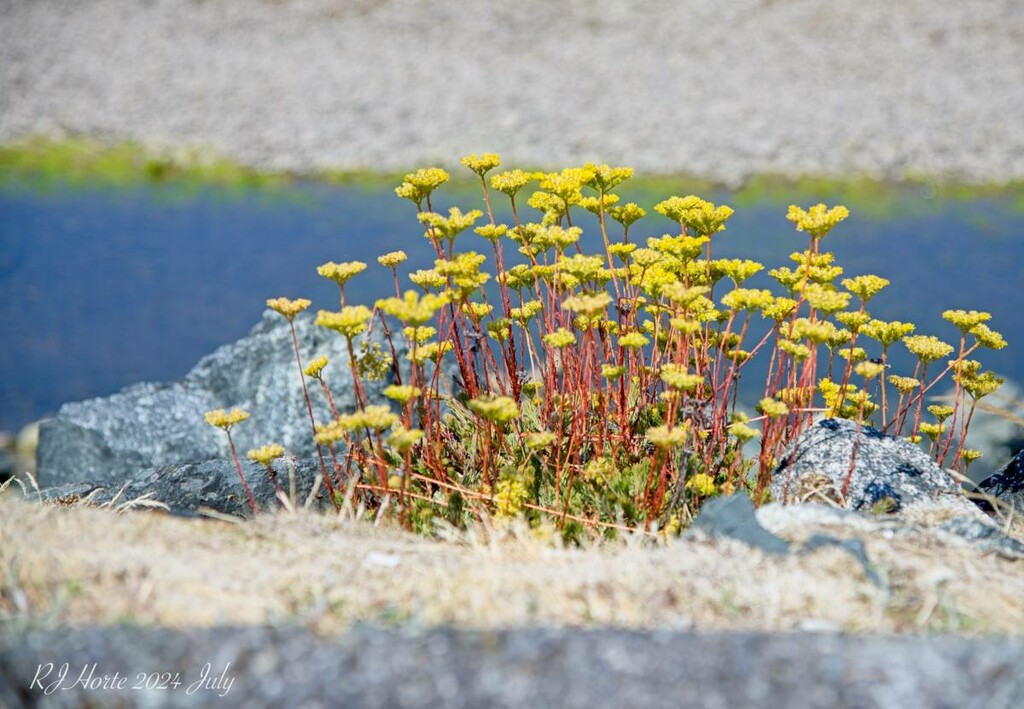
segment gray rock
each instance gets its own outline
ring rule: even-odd
[[[760,634],[534,628],[499,631],[358,627],[337,638],[322,638],[300,628],[233,627],[175,630],[124,626],[0,634],[0,705],[59,707],[100,706],[231,707],[238,706],[479,707],[786,707],[792,709],[862,707],[983,707],[1006,709],[1024,706],[1024,641],[1012,638],[969,638],[952,636],[870,637],[822,633]],[[129,679],[124,689],[86,689],[72,682],[91,668],[94,682],[117,673]],[[139,674],[168,673],[180,683],[160,690],[129,689]],[[55,683],[62,663],[68,663],[69,678],[46,696],[40,683]],[[45,680],[32,686],[38,672],[50,670]]]
[[[40,427],[37,477],[44,488],[82,480],[114,487],[132,478],[139,470],[223,458],[229,454],[225,433],[208,425],[203,418],[206,410],[239,407],[251,412],[251,418],[231,430],[240,456],[248,449],[272,442],[280,443],[296,456],[307,457],[316,454],[287,320],[269,309],[248,336],[203,358],[188,375],[178,382],[166,384],[142,383],[127,388],[112,396],[63,405],[55,418]],[[303,364],[322,354],[331,360],[324,372],[339,411],[354,410],[355,400],[343,339],[333,332],[314,326],[312,317],[307,313],[295,320]],[[328,419],[329,411],[324,394],[311,382],[310,393],[318,423]],[[367,395],[376,400],[386,382],[369,385]]]
[[[917,446],[906,440],[884,434],[876,429],[843,419],[825,419],[817,423],[802,435],[787,453],[772,476],[771,491],[777,501],[788,504],[829,499],[846,508],[864,514],[881,514],[909,524],[933,527],[955,535],[971,543],[981,551],[994,551],[1012,558],[1024,558],[1024,544],[1005,533],[963,494],[961,487],[948,472],[940,468]],[[843,489],[848,478],[848,486],[844,496]]]
[[[742,542],[769,554],[782,555],[795,551],[799,553],[809,553],[824,547],[835,547],[847,552],[861,564],[867,578],[877,585],[882,582],[872,567],[863,542],[855,538],[843,540],[827,535],[815,534],[796,550],[788,541],[774,534],[761,525],[752,501],[746,493],[737,493],[729,496],[709,500],[704,504],[687,535],[704,534],[712,538],[727,538]]]
[[[72,503],[87,498],[93,504],[126,504],[143,497],[166,504],[171,513],[187,516],[196,515],[202,507],[242,517],[252,517],[252,511],[232,460],[228,458],[194,463],[179,464],[142,470],[121,484],[113,485],[81,481],[43,489],[32,495],[33,499],[62,503]],[[282,459],[275,461],[274,466],[282,490],[288,495],[290,488],[290,470],[294,470],[297,504],[301,505],[322,476],[318,459],[314,457],[289,461]],[[259,511],[279,508],[275,487],[265,467],[243,459],[241,464]],[[320,507],[326,507],[329,503],[321,488],[316,500]]]
[[[939,506],[963,509],[968,514],[974,511],[952,476],[938,466],[917,446],[904,439],[887,435],[870,426],[863,426],[845,419],[826,419],[818,422],[798,438],[772,475],[771,492],[777,501],[787,504],[802,500],[823,482],[828,489],[824,493],[837,499],[848,509],[870,513],[881,505],[889,512],[898,513],[915,508]]]
[[[759,549],[769,554],[786,554],[789,550],[789,543],[765,530],[758,522],[753,504],[749,497],[742,492],[729,496],[711,499],[704,503],[691,529],[700,531],[713,538],[728,538],[737,540]]]
[[[1019,511],[1024,511],[1024,449],[1015,455],[1001,470],[981,482],[978,486],[980,490],[1005,502]]]

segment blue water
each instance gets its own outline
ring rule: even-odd
[[[351,295],[366,302],[393,291],[390,275],[374,263],[378,254],[401,248],[409,253],[413,267],[428,265],[432,254],[410,205],[390,192],[301,184],[268,193],[189,192],[159,185],[117,190],[58,187],[43,191],[17,185],[0,186],[0,430],[10,429],[55,412],[63,402],[110,394],[131,383],[144,380],[166,381],[181,377],[205,354],[244,335],[260,319],[266,297],[310,297],[316,307],[335,308],[337,287],[316,275],[315,266],[326,261],[363,260],[371,267],[351,284]],[[987,309],[993,312],[992,326],[1005,334],[1012,347],[983,357],[985,365],[1017,380],[1024,380],[1024,300],[1019,283],[1024,247],[1024,216],[1001,201],[926,203],[926,197],[909,191],[899,217],[873,218],[855,213],[826,240],[848,275],[873,272],[894,282],[872,305],[875,317],[916,321],[920,330],[953,339],[955,332],[939,318],[943,308]],[[738,210],[725,233],[716,236],[715,255],[756,258],[769,266],[792,265],[787,254],[806,245],[785,218],[786,204],[760,204]],[[670,222],[653,213],[633,228],[634,239],[669,232]],[[489,245],[468,232],[460,246],[488,253]],[[458,201],[464,209],[479,206],[469,197]],[[599,238],[590,230],[583,238]]]

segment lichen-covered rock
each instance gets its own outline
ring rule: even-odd
[[[965,498],[956,480],[938,465],[917,446],[906,440],[885,434],[875,428],[844,419],[825,419],[815,424],[796,441],[772,474],[771,491],[776,500],[785,504],[807,501],[820,501],[820,496],[834,499],[848,509],[865,512],[882,511],[895,513],[908,512],[916,508],[946,508],[971,514],[977,511]]]
[[[241,456],[249,448],[277,441],[301,458],[316,454],[287,320],[269,310],[249,335],[206,356],[181,381],[165,384],[139,383],[112,396],[63,405],[55,418],[41,426],[37,474],[41,487],[84,481],[117,487],[143,469],[222,458],[229,452],[224,433],[206,424],[202,414],[211,409],[239,407],[251,412],[251,418],[231,431]],[[295,323],[303,363],[324,354],[330,361],[324,374],[339,410],[352,410],[356,404],[344,341],[331,331],[314,326],[311,315],[297,316]],[[313,381],[310,392],[318,422],[325,421],[330,413],[324,395]],[[384,383],[369,385],[368,396],[378,400]]]
[[[917,446],[904,439],[887,435],[874,428],[843,419],[824,419],[804,433],[791,448],[773,473],[770,489],[776,501],[788,505],[809,502],[827,502],[864,514],[880,515],[898,520],[901,524],[922,526],[942,530],[969,542],[982,551],[996,552],[1015,558],[1024,558],[1024,543],[1008,535],[963,494],[961,487],[949,472],[942,469]],[[1010,487],[1010,475],[1002,483]]]

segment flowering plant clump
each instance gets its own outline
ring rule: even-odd
[[[937,463],[961,470],[979,455],[962,444],[979,399],[996,390],[1001,380],[970,357],[981,349],[1006,346],[985,312],[949,309],[943,314],[959,337],[948,343],[905,322],[876,320],[866,307],[890,282],[874,274],[848,275],[820,245],[850,214],[844,206],[789,207],[788,218],[809,240],[786,264],[769,270],[755,260],[714,258],[714,245],[728,238],[733,209],[692,195],[670,196],[647,210],[615,193],[634,175],[630,168],[591,164],[548,173],[500,170],[500,156],[484,152],[461,159],[482,192],[482,209],[434,211],[433,196],[450,178],[440,167],[408,173],[395,191],[417,210],[412,236],[427,239],[437,256],[432,267],[401,272],[406,253],[394,250],[377,259],[394,277],[394,295],[363,305],[346,303],[344,286],[367,267],[361,262],[323,264],[319,272],[342,287],[340,311],[320,310],[315,323],[344,337],[357,399],[356,411],[337,412],[324,377],[326,360],[318,357],[303,368],[296,341],[295,354],[301,376],[316,379],[331,406],[331,421],[309,421],[321,454],[325,486],[339,505],[343,489],[360,496],[361,507],[375,514],[394,513],[409,527],[429,532],[436,517],[461,526],[471,519],[525,517],[534,524],[555,523],[568,538],[586,529],[607,534],[639,526],[679,530],[711,496],[746,488],[758,502],[767,499],[769,478],[785,449],[820,415],[857,419],[928,445]],[[749,413],[737,405],[737,386],[745,369],[756,357],[767,364],[767,375]],[[894,347],[903,347],[917,360],[912,372],[888,372],[885,355]],[[365,380],[392,373],[384,402],[373,405],[365,398]],[[947,376],[956,388],[949,405],[928,406],[929,393]],[[290,321],[309,301],[277,299],[267,303]],[[369,333],[379,333],[382,344],[365,344]],[[500,220],[492,197],[507,206]]]

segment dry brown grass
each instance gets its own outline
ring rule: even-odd
[[[963,544],[929,534],[889,537],[868,522],[858,533],[885,584],[872,584],[852,556],[836,549],[772,558],[737,542],[684,539],[653,546],[640,540],[590,549],[562,549],[523,530],[512,530],[489,541],[464,534],[451,541],[430,540],[397,531],[310,513],[266,515],[246,524],[176,518],[162,513],[32,504],[9,497],[0,499],[0,616],[59,626],[129,622],[176,627],[285,622],[301,624],[322,633],[336,633],[359,621],[494,627],[553,625],[752,630],[815,628],[888,633],[946,631],[1024,634],[1024,563],[982,554]],[[792,538],[814,531],[836,533],[836,529],[800,529]]]

